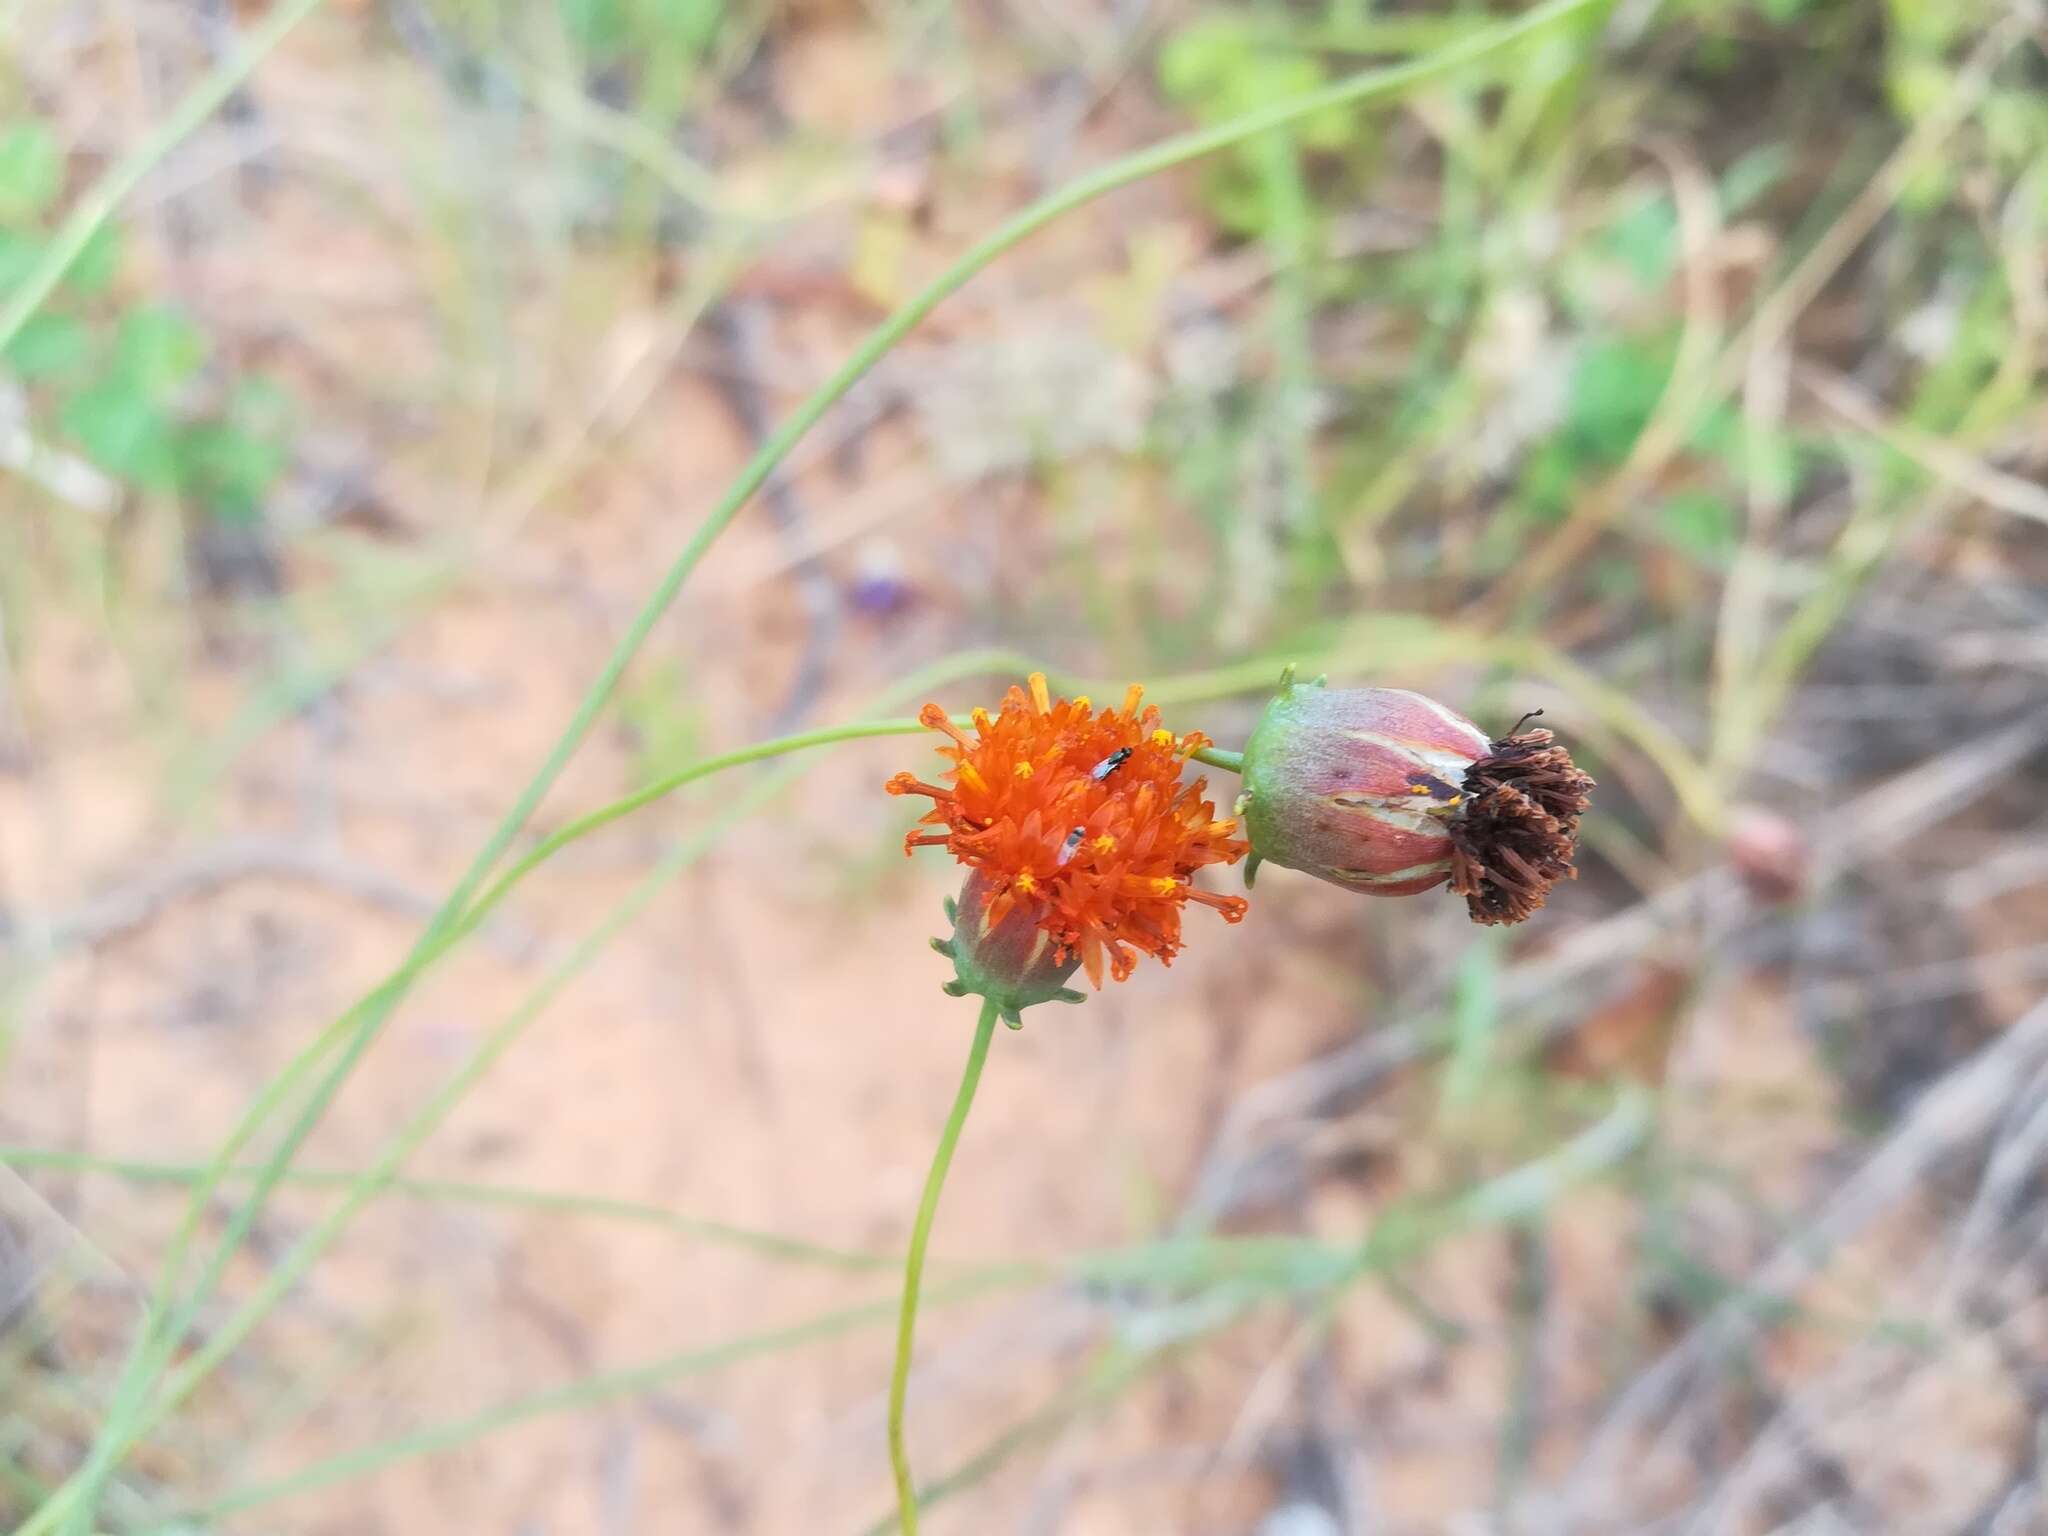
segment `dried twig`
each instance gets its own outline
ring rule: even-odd
[[[49,923],[41,938],[53,950],[98,946],[123,938],[153,923],[175,905],[210,896],[245,879],[278,879],[321,886],[410,920],[425,920],[438,905],[429,895],[336,850],[265,838],[242,838],[224,842],[172,862],[92,898],[77,909]],[[0,917],[0,940],[13,938],[5,919]]]
[[[1811,1218],[1797,1223],[1793,1234],[1744,1283],[1624,1392],[1593,1435],[1568,1485],[1565,1513],[1583,1520],[1593,1517],[1621,1459],[1644,1460],[1640,1436],[1654,1422],[1674,1413],[1697,1375],[1754,1331],[1757,1308],[1792,1293],[1818,1271],[1829,1256],[1892,1206],[1945,1157],[1979,1142],[2010,1104],[2015,1093],[2048,1059],[2048,1001],[2043,1002],[1925,1092],[1901,1124]]]

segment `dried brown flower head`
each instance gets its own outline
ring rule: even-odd
[[[1463,800],[1444,821],[1452,845],[1450,889],[1466,898],[1472,921],[1487,925],[1519,923],[1541,907],[1556,882],[1577,877],[1574,860],[1579,820],[1586,809],[1594,781],[1580,770],[1548,729],[1535,728],[1493,741],[1487,753],[1471,764],[1462,779]]]

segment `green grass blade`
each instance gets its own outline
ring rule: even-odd
[[[393,1463],[456,1447],[533,1419],[585,1407],[833,1337],[893,1318],[897,1304],[894,1296],[822,1314],[799,1324],[744,1336],[628,1368],[593,1375],[567,1385],[518,1398],[485,1411],[314,1464],[286,1478],[233,1491],[195,1513],[200,1518],[215,1517],[269,1503],[357,1477]],[[939,1306],[1042,1279],[1035,1267],[997,1266],[935,1286],[930,1303]]]
[[[604,1196],[471,1181],[394,1177],[386,1187],[391,1194],[430,1203],[513,1207],[657,1228],[691,1239],[748,1252],[765,1259],[854,1272],[894,1271],[900,1255],[841,1249],[754,1228],[682,1214],[659,1205]],[[100,1156],[83,1152],[23,1147],[0,1147],[0,1167],[94,1173],[146,1184],[191,1185],[205,1175],[207,1165]],[[314,1189],[350,1188],[361,1176],[345,1170],[292,1169],[282,1179],[287,1186]],[[229,1181],[252,1178],[261,1170],[245,1163],[227,1170]]]

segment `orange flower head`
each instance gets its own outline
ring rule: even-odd
[[[946,846],[970,871],[955,938],[947,947],[972,991],[968,949],[985,948],[979,941],[1029,933],[1027,955],[1047,998],[1079,964],[1099,989],[1105,972],[1121,981],[1133,971],[1139,951],[1168,963],[1181,947],[1181,912],[1190,900],[1214,908],[1231,924],[1242,919],[1247,902],[1198,890],[1191,876],[1204,865],[1236,863],[1248,850],[1233,820],[1217,818],[1203,779],[1182,783],[1185,762],[1208,741],[1199,732],[1175,737],[1133,684],[1120,707],[1096,711],[1086,697],[1052,700],[1043,674],[1032,674],[1027,691],[1012,686],[995,715],[976,709],[971,734],[958,728],[937,704],[926,705],[919,720],[951,739],[939,752],[953,763],[943,788],[902,772],[887,782],[890,794],[925,794],[935,802],[906,839],[906,853],[920,846]]]

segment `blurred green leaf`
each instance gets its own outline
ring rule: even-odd
[[[1719,178],[1719,199],[1723,216],[1732,218],[1741,214],[1780,183],[1791,169],[1791,157],[1784,145],[1771,144],[1740,155]]]
[[[1677,222],[1675,209],[1669,197],[1659,196],[1642,200],[1607,230],[1606,245],[1613,256],[1625,265],[1643,288],[1658,288],[1668,280],[1675,267],[1677,248]]]
[[[722,0],[560,0],[560,13],[565,33],[589,59],[605,61],[626,58],[641,62],[668,52],[700,53],[716,39],[727,12]]]
[[[1647,423],[1663,391],[1673,363],[1674,349],[1668,338],[1650,344],[1627,336],[1599,340],[1582,351],[1572,373],[1565,425],[1567,436],[1583,457],[1605,466],[1617,463],[1624,458]]]
[[[0,294],[20,285],[32,272],[42,253],[42,242],[21,233],[0,228]]]
[[[184,312],[168,306],[150,306],[131,311],[122,319],[115,341],[114,371],[125,385],[156,405],[167,404],[203,365],[207,354],[206,337]]]
[[[1206,107],[1235,86],[1250,42],[1250,29],[1243,21],[1214,17],[1191,21],[1170,38],[1160,50],[1156,75],[1166,96],[1187,106]]]
[[[29,223],[50,207],[62,190],[64,166],[62,152],[48,130],[39,123],[23,122],[0,128],[0,223],[19,225]]]
[[[2038,90],[2018,91],[2006,90],[1992,93],[1980,110],[1977,118],[1987,146],[1996,162],[2017,174],[2048,155],[2048,102]]]
[[[1800,454],[1791,435],[1779,430],[1757,429],[1750,433],[1745,446],[1744,473],[1752,479],[1759,493],[1772,501],[1783,503],[1790,501],[1797,489],[1801,476]]]
[[[586,55],[607,53],[615,49],[623,32],[617,0],[560,0],[559,12],[564,32],[579,51]]]
[[[172,492],[177,485],[175,436],[166,413],[124,379],[113,377],[68,400],[62,411],[62,425],[94,462],[109,473],[152,492]]]
[[[1944,51],[1968,28],[1988,22],[1989,17],[1967,0],[1887,0],[1889,30],[1899,46],[1932,54]],[[1980,13],[1972,16],[1972,9],[1978,9]]]
[[[201,509],[221,522],[249,525],[259,521],[270,493],[287,464],[292,411],[289,397],[270,380],[254,375],[237,382],[224,417],[186,429],[179,441],[180,490]]]
[[[1895,63],[1889,74],[1888,85],[1895,111],[1910,121],[1917,121],[1939,109],[1946,100],[1952,88],[1951,71],[1936,58],[1904,58]]]
[[[1565,416],[1558,432],[1534,450],[1525,461],[1517,483],[1518,503],[1525,514],[1540,522],[1555,522],[1566,516],[1583,475],[1619,464],[1627,455],[1649,419],[1665,387],[1675,356],[1675,344],[1668,336],[1649,341],[1625,336],[1600,338],[1582,346],[1571,373]]]
[[[1241,161],[1231,158],[1221,158],[1204,167],[1198,181],[1203,206],[1221,228],[1237,235],[1255,235],[1267,226],[1271,203],[1259,176]]]
[[[1562,521],[1570,506],[1576,478],[1576,455],[1564,438],[1552,438],[1531,454],[1525,463],[1518,482],[1519,501],[1523,509],[1538,523],[1552,524]],[[1504,566],[1519,543],[1520,532],[1507,526],[1505,519],[1495,519],[1488,529],[1489,545],[1496,538],[1506,541],[1498,563]]]
[[[1160,51],[1157,74],[1162,91],[1206,122],[1222,121],[1315,89],[1328,81],[1322,63],[1311,55],[1277,46],[1270,33],[1248,18],[1221,14],[1188,23]],[[1289,130],[1297,141],[1312,149],[1335,150],[1353,137],[1352,115],[1341,110],[1313,115]]]
[[[1738,542],[1737,512],[1725,495],[1703,489],[1682,490],[1666,497],[1657,510],[1658,527],[1667,541],[1680,552],[1711,566],[1724,563],[1732,554]]]
[[[1747,424],[1739,410],[1723,401],[1701,419],[1688,440],[1694,451],[1722,466],[1731,480],[1754,483],[1760,493],[1778,502],[1791,499],[1803,474],[1801,447],[1796,437],[1785,430]]]
[[[1725,401],[1720,401],[1705,413],[1690,432],[1689,445],[1697,452],[1730,466],[1738,466],[1744,426],[1740,412]]]
[[[48,312],[30,316],[0,359],[11,372],[24,381],[60,378],[75,375],[85,363],[90,351],[90,334],[84,324],[69,316]]]
[[[76,294],[95,295],[103,292],[109,287],[118,268],[122,251],[122,239],[119,227],[110,223],[97,230],[86,243],[67,271],[64,280],[65,286]]]
[[[1997,374],[2011,343],[2015,322],[2011,297],[2003,281],[1981,280],[1974,283],[1969,296],[1953,319],[1953,335],[1914,385],[1904,414],[1915,427],[1942,436],[1957,428],[1987,384]],[[1950,269],[1959,275],[1969,270],[1960,259],[1950,257]]]
[[[260,521],[265,499],[285,465],[282,444],[246,430],[231,422],[209,422],[188,429],[178,438],[177,449],[180,489],[203,511],[220,522],[247,525]]]
[[[722,0],[640,0],[636,7],[639,37],[655,39],[671,46],[679,43],[692,51],[702,51],[717,38],[726,10]]]

